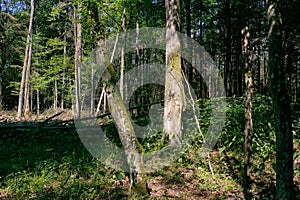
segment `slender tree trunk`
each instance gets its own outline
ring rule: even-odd
[[[138,66],[139,66],[141,62],[140,57],[141,57],[139,47],[140,43],[139,45],[139,22],[137,17],[136,24],[136,33],[135,50],[135,66],[134,71],[135,69],[135,74],[139,75],[138,74],[138,73],[142,73],[144,72],[139,72],[138,70]],[[139,94],[137,93],[135,93],[133,99],[134,97],[133,103],[132,101],[132,106],[134,106],[134,104],[138,104],[138,98]],[[133,110],[132,113],[135,114],[136,114],[135,112],[137,111]],[[139,15],[138,11],[137,14],[138,15]],[[130,87],[129,85],[126,87]]]
[[[103,113],[106,113],[107,103],[107,96],[106,92],[104,92],[104,96],[103,109]]]
[[[191,5],[190,0],[186,0],[186,4],[185,2],[186,8],[186,22],[187,36],[190,37],[191,37]],[[193,87],[193,69],[191,65],[191,64],[186,62],[187,68],[186,72],[187,74],[189,85],[190,83]],[[201,35],[202,35],[201,31],[200,34]],[[200,25],[202,25],[201,23]],[[192,46],[191,44],[190,46]]]
[[[24,115],[27,116],[29,114],[30,110],[30,81],[31,65],[32,48],[32,38],[31,41],[29,48],[28,57],[28,59],[26,72],[25,81],[24,98]]]
[[[30,62],[31,52],[32,44],[31,46],[32,38],[32,29],[34,13],[34,0],[31,0],[31,9],[29,25],[27,38],[27,42],[26,47],[24,60],[22,74],[20,86],[19,96],[18,107],[18,118],[22,117],[23,103],[24,98],[26,98],[26,92],[24,91],[27,87],[27,94],[28,92],[28,88],[26,85],[26,81],[28,85],[29,78],[29,74],[28,75],[27,71],[29,72],[30,70],[30,66],[29,68]],[[29,106],[29,101],[28,104],[25,106]]]
[[[30,88],[30,109],[32,112],[33,108],[33,90],[31,86]]]
[[[273,106],[275,117],[276,146],[276,189],[277,199],[288,199],[286,200],[295,199],[294,193],[293,174],[293,142],[291,122],[290,100],[288,94],[284,66],[283,29],[282,24],[282,20],[280,11],[282,10],[282,1],[276,0],[268,0],[268,16],[270,28],[269,31],[269,74],[271,85],[271,90],[273,101]]]
[[[121,47],[121,58],[120,75],[120,93],[123,100],[124,98],[124,80],[125,64],[125,43],[124,46]],[[122,27],[123,31],[126,31],[126,1],[124,1],[124,6],[125,6],[123,11],[122,20]]]
[[[67,52],[66,37],[66,31],[64,34],[64,40],[63,55],[63,64],[64,68],[63,66],[62,82],[62,86],[61,101],[61,109],[64,110],[64,105],[65,99],[63,98],[65,98],[64,94],[66,85],[65,87],[65,74],[66,64]]]
[[[102,100],[105,95],[104,96],[105,90],[104,86],[102,89],[102,90],[99,101],[97,107],[95,115],[97,116],[98,112],[99,113],[102,101]]]
[[[258,76],[257,85],[257,92],[260,93],[261,89],[261,63],[260,58],[261,60],[261,54],[260,56],[261,52],[261,47],[262,46],[258,45],[258,52],[257,67],[258,68],[257,71],[258,75],[256,76]]]
[[[245,113],[246,123],[244,133],[245,131],[245,146],[244,167],[244,180],[243,185],[245,196],[245,198],[250,200],[252,199],[252,195],[250,191],[251,189],[251,179],[250,175],[251,169],[251,162],[250,164],[252,153],[252,143],[253,131],[252,110],[252,104],[253,88],[252,67],[251,68],[252,53],[250,49],[251,48],[250,43],[250,33],[247,26],[242,31],[243,36],[244,34],[244,42],[242,47],[245,63],[245,67],[247,72],[245,75],[245,81],[247,90],[246,92],[245,109]]]
[[[37,94],[36,98],[38,99],[36,99],[37,103],[37,116],[39,116],[40,112],[40,98],[39,89],[36,90],[36,96]]]
[[[58,90],[57,79],[55,76],[54,81],[54,102],[53,107],[55,111],[57,111],[58,97]]]
[[[91,94],[90,99],[91,103],[90,112],[91,115],[94,115],[95,109],[95,92],[94,87],[95,89],[95,82],[94,77],[95,75],[94,68],[92,65],[91,72]]]
[[[79,4],[78,7],[77,11],[75,5],[74,8],[74,20],[75,18],[74,26],[75,46],[75,104],[76,114],[78,118],[79,118],[81,114],[80,101],[80,91],[81,67],[81,49],[82,27],[80,20],[81,19],[80,14],[81,16],[81,4]]]
[[[3,77],[2,79],[3,75],[4,64],[5,63],[1,62],[0,67],[0,110],[4,109],[3,108]]]
[[[183,79],[181,66],[180,45],[180,39],[176,32],[180,26],[180,4],[179,0],[165,0],[166,14],[166,18],[167,22],[166,27],[166,69],[165,92],[164,122],[164,136],[168,136],[169,141],[171,145],[177,145],[181,146],[182,138],[182,115],[184,107],[184,96]]]
[[[230,0],[225,0],[225,12],[227,15],[226,25],[225,40],[225,60],[224,77],[225,87],[227,95],[227,96],[231,96],[232,95],[231,90],[231,77],[230,79],[231,73],[230,69],[231,67],[231,27],[231,13],[230,4]]]

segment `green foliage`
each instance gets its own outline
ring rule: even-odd
[[[117,186],[114,191],[111,189],[115,183],[123,180],[125,176],[124,173],[116,171],[105,166],[91,156],[87,151],[80,141],[79,137],[75,131],[50,131],[52,130],[42,131],[35,130],[33,131],[23,131],[18,134],[14,132],[8,132],[5,134],[1,134],[0,147],[0,158],[2,162],[0,164],[0,191],[2,194],[4,187],[7,193],[5,198],[16,199],[93,199],[97,198],[104,199],[125,195]]]
[[[271,160],[274,162],[275,144],[274,119],[273,118],[271,97],[259,95],[258,94],[253,96],[253,144],[253,160],[260,162],[253,162],[253,168],[258,174],[265,168],[266,161]],[[243,156],[244,150],[244,137],[245,121],[244,98],[232,97],[227,100],[226,117],[225,126],[217,144],[216,148],[218,148],[220,154],[231,154]],[[206,133],[211,119],[211,100],[204,99],[199,102],[200,106],[200,114],[201,116],[199,120],[203,133]],[[236,163],[236,167],[242,167],[241,162]]]

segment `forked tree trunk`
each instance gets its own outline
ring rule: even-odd
[[[179,20],[180,12],[180,4],[179,0],[165,0],[166,14],[166,18],[167,22],[166,27],[166,75],[165,86],[164,129],[164,136],[168,138],[171,145],[181,145],[182,139],[182,116],[184,105],[184,96],[183,79],[181,65],[181,61],[180,48],[181,48],[179,35],[175,32],[179,30],[180,24],[180,18]]]
[[[29,68],[30,62],[31,56],[31,52],[32,44],[31,46],[32,38],[32,29],[34,13],[34,0],[31,0],[31,9],[29,25],[25,53],[21,79],[19,95],[18,108],[18,117],[19,119],[22,115],[24,99],[26,96],[27,95],[29,97],[24,91],[25,88],[27,88],[27,94],[28,92],[28,86],[26,86],[25,82],[27,82],[27,84],[29,80],[29,76],[27,76],[27,71],[30,71],[30,67]],[[29,98],[28,99],[28,110],[29,108]]]

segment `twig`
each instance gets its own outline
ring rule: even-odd
[[[197,127],[198,130],[203,140],[203,145],[205,142],[205,138],[201,130],[199,121],[198,120],[195,109],[195,102],[192,96],[190,87],[186,77],[184,73],[182,72],[184,80],[185,80],[187,87],[189,95],[191,100],[186,100],[191,104],[195,120]],[[208,161],[209,169],[212,175],[213,177],[214,175],[213,168],[212,168],[210,156],[210,152],[208,150],[207,152],[207,157]]]
[[[60,111],[62,112],[59,112],[53,115],[42,122],[41,125],[44,125],[45,124],[54,118],[62,114],[64,111]]]
[[[213,168],[212,168],[210,156],[210,152],[208,151],[207,153],[208,163],[210,171],[212,175],[213,177],[214,175]]]

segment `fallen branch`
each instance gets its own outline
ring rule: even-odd
[[[54,118],[62,114],[64,111],[61,111],[51,116],[42,122],[41,125],[43,125],[47,123]]]

